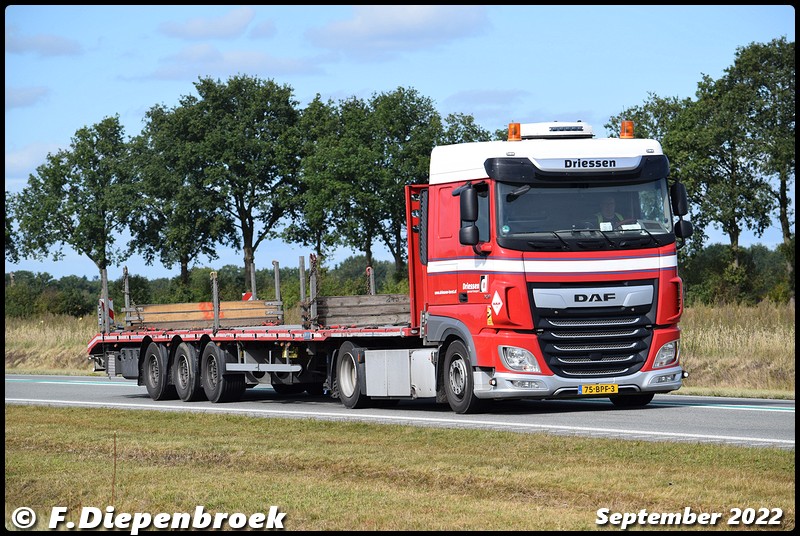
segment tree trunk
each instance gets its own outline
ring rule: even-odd
[[[102,333],[110,333],[110,317],[109,313],[110,307],[109,301],[108,284],[107,272],[106,268],[100,268],[101,282],[101,296],[103,305],[102,308],[101,313]]]
[[[183,286],[187,288],[189,287],[189,267],[188,269],[189,257],[182,257],[180,260],[180,280]]]
[[[253,285],[252,287],[253,277],[252,271],[254,268],[254,251],[251,243],[247,243],[244,247],[244,266],[245,286],[248,291],[254,292]]]

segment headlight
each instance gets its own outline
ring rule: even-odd
[[[661,368],[677,363],[679,355],[679,340],[671,341],[663,345],[659,350],[655,358],[653,366],[654,369]]]
[[[522,348],[510,346],[499,346],[498,349],[501,358],[506,367],[512,370],[527,372],[541,372],[537,360],[531,352]]]

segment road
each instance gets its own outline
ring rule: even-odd
[[[647,407],[638,409],[618,409],[605,399],[531,401],[508,401],[494,404],[488,412],[474,415],[456,415],[447,406],[425,401],[402,401],[392,408],[348,410],[335,400],[325,396],[279,396],[267,385],[247,390],[242,400],[236,403],[214,404],[208,402],[152,401],[144,387],[137,386],[135,381],[88,376],[5,375],[5,404],[23,404],[170,411],[227,413],[266,418],[272,417],[316,419],[457,428],[475,428],[530,433],[543,432],[561,435],[661,441],[727,444],[795,450],[795,401],[670,395],[658,395]]]

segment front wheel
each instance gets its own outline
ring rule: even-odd
[[[452,410],[459,414],[474,413],[482,410],[485,402],[477,398],[474,392],[474,380],[467,348],[462,341],[455,341],[448,346],[445,356],[444,365],[444,384],[447,400]]]
[[[641,393],[643,394],[629,395],[619,395],[610,397],[611,402],[616,406],[622,408],[629,408],[644,407],[652,401],[654,397],[654,393]]]
[[[362,408],[367,406],[368,401],[367,396],[361,392],[359,381],[360,374],[357,359],[358,352],[361,348],[348,341],[341,345],[338,355],[336,380],[338,389],[339,397],[345,407],[352,409]]]

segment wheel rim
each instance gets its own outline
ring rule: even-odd
[[[342,393],[345,397],[350,397],[354,395],[357,379],[355,362],[352,354],[349,353],[342,356],[342,363],[339,372],[339,386]]]
[[[208,358],[207,369],[208,370],[207,377],[208,383],[210,388],[213,389],[216,387],[218,379],[218,369],[216,359],[213,355]]]
[[[467,381],[467,371],[465,363],[461,356],[455,355],[451,363],[449,370],[449,381],[452,393],[457,397],[462,398],[465,392]]]
[[[148,375],[150,379],[150,384],[156,387],[159,383],[160,375],[160,370],[158,362],[157,356],[151,354],[148,361]]]
[[[181,388],[182,389],[186,389],[189,384],[189,367],[188,360],[186,356],[181,356],[178,363],[178,382]]]

